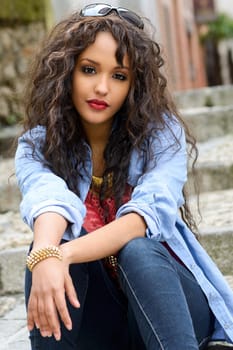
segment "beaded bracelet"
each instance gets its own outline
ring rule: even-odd
[[[32,270],[35,266],[35,265],[41,261],[51,257],[59,258],[57,259],[62,260],[62,255],[61,251],[58,247],[54,246],[47,246],[49,247],[42,248],[38,250],[34,251],[31,252],[28,256],[26,260],[26,264],[29,270],[32,271]]]

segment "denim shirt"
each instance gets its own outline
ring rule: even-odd
[[[166,241],[171,248],[193,274],[201,287],[216,318],[215,329],[212,339],[226,339],[233,342],[233,293],[219,270],[179,215],[179,209],[184,202],[182,190],[187,178],[187,159],[186,144],[184,132],[178,122],[174,121],[163,130],[158,132],[156,136],[147,140],[147,149],[141,152],[136,149],[132,152],[128,176],[128,182],[133,188],[131,199],[119,208],[116,215],[117,218],[131,212],[135,212],[142,216],[147,224],[146,234],[148,238],[160,241]],[[42,213],[50,211],[58,213],[67,219],[70,224],[64,235],[65,239],[70,240],[79,237],[86,210],[84,204],[90,186],[92,172],[91,151],[88,146],[88,158],[85,164],[86,171],[80,179],[78,186],[80,197],[68,189],[66,182],[42,164],[43,157],[41,150],[46,132],[45,127],[39,126],[20,137],[15,159],[16,173],[18,184],[22,194],[22,201],[20,207],[22,218],[32,229],[35,218]],[[26,139],[32,139],[36,146],[35,152],[37,159],[32,158],[32,149]],[[157,163],[152,160],[148,161],[148,146],[152,151]],[[179,148],[174,142],[174,135],[180,142]],[[149,162],[148,170],[144,171],[145,167]]]

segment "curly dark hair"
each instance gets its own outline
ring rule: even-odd
[[[113,130],[111,136],[104,152],[104,156],[106,167],[103,177],[104,179],[101,192],[102,199],[106,190],[108,173],[113,173],[113,183],[112,192],[118,208],[120,206],[127,178],[131,152],[134,147],[143,150],[145,146],[145,141],[152,132],[157,136],[157,132],[168,126],[164,117],[165,113],[167,118],[177,120],[181,123],[185,130],[187,142],[196,153],[195,141],[180,116],[167,90],[167,80],[161,72],[161,68],[164,64],[159,45],[147,33],[115,15],[111,15],[104,17],[81,17],[78,13],[74,13],[67,19],[56,25],[46,40],[35,60],[26,91],[26,117],[24,121],[24,131],[30,130],[39,125],[46,126],[46,139],[43,145],[43,153],[46,165],[56,174],[64,179],[71,190],[78,194],[77,182],[81,176],[79,169],[85,166],[87,151],[84,141],[85,134],[72,100],[72,75],[78,57],[86,48],[94,42],[97,34],[102,31],[111,32],[117,43],[116,59],[121,65],[125,54],[128,54],[132,76],[132,83],[127,97],[122,107],[115,117],[116,126]],[[191,229],[195,229],[195,224],[188,206],[186,193],[184,193],[185,203],[181,210],[182,216]],[[179,140],[173,135],[177,150],[179,149]]]

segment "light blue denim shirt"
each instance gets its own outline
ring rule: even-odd
[[[167,242],[172,249],[180,258],[196,278],[207,298],[210,306],[216,318],[216,327],[212,339],[221,339],[225,338],[233,342],[233,293],[221,273],[202,247],[193,234],[182,220],[179,214],[179,209],[184,202],[182,190],[187,178],[187,163],[186,144],[184,132],[176,121],[159,133],[158,137],[147,140],[147,147],[151,147],[156,158],[156,165],[153,161],[143,174],[144,165],[148,163],[148,151],[140,152],[135,149],[132,153],[128,178],[128,182],[133,188],[131,199],[119,209],[116,216],[119,217],[130,212],[136,212],[143,216],[147,225],[146,233],[148,238]],[[69,190],[65,181],[43,165],[38,159],[43,159],[41,148],[46,132],[43,126],[38,127],[20,137],[15,159],[16,173],[18,184],[22,194],[22,201],[20,207],[22,218],[33,230],[33,222],[38,215],[48,211],[56,212],[64,216],[70,223],[69,227],[65,233],[64,238],[70,240],[79,236],[86,210],[84,202],[90,186],[92,173],[91,152],[90,148],[85,166],[89,176],[85,173],[79,184],[80,197]],[[37,145],[35,150],[38,160],[33,159],[31,146],[26,142],[26,138],[32,138]],[[180,147],[175,146],[173,134],[180,140]]]

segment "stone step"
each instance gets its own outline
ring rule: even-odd
[[[177,92],[174,95],[176,102],[180,108],[185,109],[200,107],[211,106],[224,106],[229,105],[233,103],[233,85],[225,85],[221,86],[211,87],[206,87],[198,89],[189,90]]]
[[[32,232],[28,227],[22,220],[20,216],[19,212],[9,211],[3,214],[0,214],[0,294],[17,293],[22,293],[23,289],[24,281],[24,273],[25,261],[29,245],[32,240]]]
[[[227,106],[204,107],[196,108],[191,108],[183,110],[180,110],[181,115],[187,123],[191,131],[199,143],[207,141],[212,138],[222,137],[228,134],[233,134],[233,98],[232,100],[232,104]]]
[[[0,155],[5,158],[8,157],[8,158],[13,156],[15,152],[17,138],[20,134],[22,129],[20,126],[16,125],[16,126],[7,127],[3,128],[0,128]]]
[[[224,274],[229,275],[233,275],[233,257],[232,253],[233,249],[233,200],[233,189],[224,191],[210,192],[200,194],[199,203],[202,219],[200,222],[198,214],[196,197],[190,197],[190,204],[198,225],[200,233],[200,241],[211,256],[216,262]],[[0,215],[0,294],[19,293],[23,292],[25,260],[29,245],[32,239],[32,234],[28,227],[22,221],[18,213],[12,211]]]
[[[0,346],[0,350],[30,350],[30,344],[28,335],[28,331],[26,325],[26,312],[23,293],[14,295],[6,296],[0,296],[0,335],[1,339]]]
[[[0,213],[6,212],[10,210],[18,211],[21,197],[17,184],[15,173],[14,164],[14,160],[13,158],[9,158],[5,159],[4,158],[0,158],[0,191],[1,195],[0,206]]]
[[[198,144],[199,155],[198,160],[196,164],[197,182],[198,183],[200,192],[223,190],[230,188],[233,188],[233,133],[232,135],[228,135],[207,141],[207,142]],[[190,191],[193,192],[193,185],[192,176],[190,176]]]
[[[190,197],[190,205],[199,230],[199,239],[201,243],[225,275],[233,274],[233,215],[233,188],[228,190],[211,192],[201,193],[197,202],[196,196]],[[199,202],[199,211],[198,208],[198,200]]]

